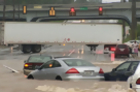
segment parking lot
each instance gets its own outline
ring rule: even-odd
[[[107,91],[111,86],[115,85],[114,86],[118,84],[124,88],[120,88],[122,89],[127,89],[127,83],[125,82],[114,82],[96,81],[88,81],[90,80],[82,81],[84,80],[78,81],[65,81],[39,80],[27,80],[23,74],[23,68],[24,60],[25,60],[31,55],[29,54],[22,54],[21,51],[14,49],[12,53],[11,53],[9,49],[5,50],[1,50],[0,53],[0,71],[1,75],[0,80],[1,81],[0,86],[0,91],[2,92],[43,92],[43,90],[43,88],[39,89],[41,88],[35,89],[39,86],[43,86],[45,85],[49,86],[53,86],[65,88],[71,88],[90,89],[96,89],[105,88]],[[67,46],[54,45],[56,46],[47,47],[46,49],[42,50],[42,54],[45,54],[55,56],[70,56],[76,58],[82,58],[87,60],[93,63],[93,64],[102,68],[104,72],[106,72],[110,71],[120,63],[125,61],[132,58],[118,58],[114,61],[117,62],[118,62],[118,64],[113,62],[108,55],[109,54],[103,55],[105,54],[93,54],[88,47],[84,46],[75,46],[71,45]],[[20,73],[14,73],[9,69],[6,68],[2,65],[5,65],[9,67],[18,71]],[[97,50],[102,52],[102,46],[98,46]],[[83,51],[81,55],[78,51],[79,49],[83,49]],[[106,92],[104,91],[99,91],[102,92]],[[96,85],[95,87],[95,83],[97,83]],[[44,92],[48,92],[46,91],[44,91]],[[40,90],[42,89],[42,91]],[[53,90],[52,92],[54,92]],[[95,92],[97,92],[96,90]],[[109,92],[108,90],[107,92]]]

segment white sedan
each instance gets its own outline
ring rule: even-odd
[[[131,76],[129,77],[127,81],[129,89],[130,88],[131,88],[137,92],[140,92],[140,62],[139,60],[139,64],[133,67],[136,68],[135,73]]]

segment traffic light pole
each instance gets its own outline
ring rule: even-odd
[[[136,17],[136,0],[132,0],[132,17],[131,30],[131,34],[132,40],[135,40],[136,38],[136,28],[137,24]]]
[[[5,4],[5,0],[3,0],[3,21],[5,21],[5,8],[6,8]]]
[[[16,0],[13,0],[13,21],[15,21],[15,2],[14,1]]]
[[[123,41],[125,37],[125,30],[126,32],[125,27],[125,22],[126,21],[122,20],[123,30]],[[123,2],[127,2],[124,0],[123,0]]]
[[[20,0],[18,0],[18,21],[20,21]]]

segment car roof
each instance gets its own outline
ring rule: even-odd
[[[30,55],[31,57],[34,56],[41,56],[52,57],[51,55],[44,55],[39,54],[35,55]]]
[[[129,61],[125,61],[128,62],[140,62],[139,60],[131,60]]]
[[[57,58],[54,60],[62,60],[62,61],[66,59],[70,59],[68,60],[72,59],[76,59],[81,60],[83,59],[73,58]]]
[[[117,46],[120,45],[127,45],[125,44],[117,44]]]
[[[56,58],[72,58],[69,56],[60,56],[58,57],[53,57]]]

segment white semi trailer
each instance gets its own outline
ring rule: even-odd
[[[109,50],[117,44],[122,43],[122,25],[118,24],[92,24],[86,23],[88,24],[80,23],[82,24],[76,23],[68,23],[64,24],[60,23],[38,23],[28,22],[30,23],[24,22],[4,22],[3,25],[3,35],[4,35],[2,39],[3,39],[5,45],[17,45],[15,44],[21,45],[22,48],[21,49],[23,53],[39,53],[41,50],[41,46],[47,44],[84,44],[90,47],[91,51],[93,49],[100,44],[104,44],[104,48],[108,47],[109,49]]]

